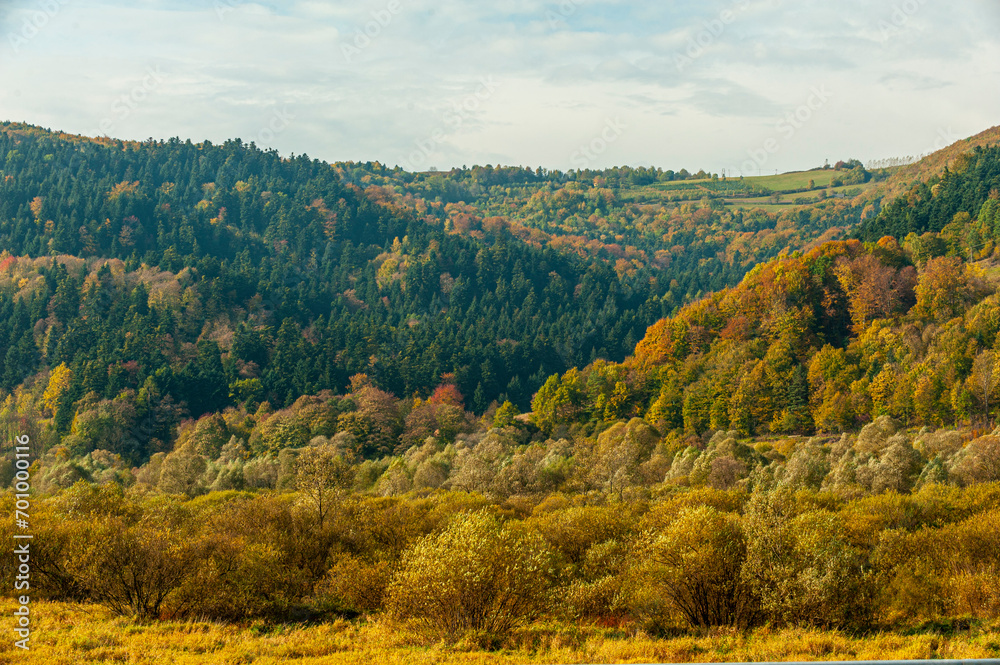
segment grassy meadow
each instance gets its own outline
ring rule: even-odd
[[[625,629],[538,622],[518,631],[507,643],[490,650],[469,640],[453,645],[429,642],[403,625],[385,621],[348,621],[341,619],[309,625],[252,623],[232,624],[195,620],[140,623],[114,615],[100,606],[40,601],[32,606],[33,630],[29,652],[14,648],[12,638],[0,644],[0,663],[59,665],[128,663],[137,665],[216,663],[224,665],[294,663],[439,664],[464,663],[616,663],[776,661],[787,660],[962,659],[1000,657],[1000,625],[937,624],[903,633],[874,633],[857,637],[836,630],[758,628],[754,630],[712,629],[677,637],[659,639]],[[9,598],[0,602],[0,609],[8,618],[15,608]]]
[[[821,204],[829,198],[841,196],[851,199],[878,186],[876,182],[859,183],[831,186],[834,179],[842,176],[842,172],[831,170],[814,170],[770,175],[739,177],[722,180],[706,179],[663,182],[618,192],[622,200],[651,204],[680,194],[685,200],[698,200],[698,197],[721,198],[727,209],[763,210],[769,214]],[[720,197],[720,187],[725,188],[727,185],[738,189],[745,186],[763,188],[772,193],[755,195],[725,193]],[[774,193],[780,197],[777,203],[773,198]],[[825,194],[825,198],[819,198],[821,192]]]

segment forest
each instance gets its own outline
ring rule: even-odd
[[[594,635],[644,654],[723,629],[766,647],[769,631],[815,631],[858,640],[804,656],[901,653],[926,657],[1000,656],[1000,426],[1000,149],[992,131],[919,165],[871,172],[852,160],[802,177],[867,185],[855,198],[827,195],[771,210],[739,201],[773,193],[765,185],[706,174],[630,168],[568,173],[492,166],[416,175],[374,164],[327,163],[246,145],[90,139],[7,122],[0,130],[0,430],[5,442],[28,436],[32,457],[34,594],[53,608],[95,607],[136,627],[198,621],[270,631],[281,625],[394,636],[397,645],[510,651],[539,662],[589,658]],[[14,452],[3,448],[0,482],[9,487],[15,475]],[[677,197],[680,185],[719,190],[719,196]],[[883,633],[910,641],[864,652]],[[5,589],[13,589],[14,562],[0,561]]]

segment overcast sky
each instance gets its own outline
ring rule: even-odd
[[[250,2],[239,0],[0,0],[0,117],[76,133],[134,139],[179,137],[217,142],[236,137],[281,151],[329,160],[376,160],[413,169],[496,163],[564,169],[628,164],[746,174],[807,168],[850,157],[866,160],[927,152],[1000,123],[1000,3],[995,0],[851,0],[836,2],[777,0],[680,1],[646,0],[397,0]]]

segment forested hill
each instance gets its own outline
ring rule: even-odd
[[[1000,145],[1000,126],[996,126],[967,138],[959,140],[912,163],[893,169],[892,175],[878,194],[886,203],[907,193],[913,186],[941,175],[956,164],[957,160],[962,159],[978,147],[987,148]]]
[[[619,276],[609,265],[521,242],[500,228],[485,231],[477,238],[449,233],[404,209],[380,204],[342,179],[329,165],[301,156],[288,159],[234,141],[218,146],[178,141],[137,144],[72,140],[30,128],[8,126],[0,135],[0,245],[4,250],[0,271],[0,387],[10,391],[35,373],[66,364],[73,379],[56,420],[60,428],[69,427],[77,401],[89,395],[112,399],[123,390],[143,388],[186,405],[192,416],[244,402],[281,405],[323,389],[343,390],[350,375],[363,372],[395,394],[429,393],[448,373],[477,410],[504,396],[524,405],[547,375],[598,357],[624,357],[649,324],[667,313],[659,298],[669,287],[645,270]]]
[[[549,379],[532,402],[535,421],[549,431],[639,415],[662,430],[698,435],[729,429],[749,436],[851,431],[887,415],[899,426],[984,426],[995,421],[1000,370],[1000,299],[1000,146],[977,145],[966,152],[954,153],[941,170],[888,203],[881,212],[852,231],[859,239],[831,242],[756,266],[739,285],[694,302],[652,326],[624,364],[599,363]]]
[[[690,200],[690,194],[656,209],[628,198],[652,179],[696,184],[707,174],[626,169],[572,174],[589,182],[586,191],[565,175],[518,169],[470,169],[478,178],[422,176],[397,171],[380,187],[367,170],[323,163],[303,155],[286,158],[236,140],[217,145],[178,140],[133,142],[65,135],[22,124],[0,125],[0,248],[0,389],[10,391],[32,377],[65,364],[72,379],[55,423],[64,432],[84,397],[113,399],[124,390],[146,391],[185,406],[193,416],[235,404],[285,406],[304,394],[346,389],[350,375],[365,373],[379,386],[398,395],[426,395],[443,382],[454,383],[477,413],[506,398],[524,408],[547,376],[597,359],[622,360],[651,324],[702,293],[736,283],[755,262],[808,243],[860,211],[831,200],[822,213],[781,213],[727,208],[719,199]],[[536,187],[510,197],[476,197],[477,188],[519,184]],[[577,232],[554,231],[548,220]]]
[[[965,239],[977,253],[989,241],[996,237],[991,209],[984,210],[984,205],[1000,191],[1000,146],[984,147],[978,144],[972,151],[957,154],[941,171],[915,184],[903,195],[896,198],[886,205],[880,215],[864,222],[855,232],[858,237],[867,240],[875,240],[884,235],[891,235],[901,239],[912,233],[918,236],[930,232],[945,232],[945,236],[961,233],[976,234]],[[966,223],[975,218],[982,223],[970,226]]]
[[[758,261],[834,238],[873,211],[872,194],[893,180],[890,172],[869,173],[856,160],[790,177],[727,180],[711,174],[627,168],[565,173],[487,166],[440,174],[411,174],[377,165],[327,164],[301,155],[288,158],[235,140],[219,145],[178,140],[130,142],[65,135],[22,124],[0,125],[0,390],[10,395],[0,421],[33,421],[54,440],[82,432],[91,416],[133,431],[113,450],[138,464],[158,446],[169,448],[181,419],[236,409],[281,408],[319,392],[348,393],[365,384],[403,398],[426,397],[437,389],[456,390],[454,402],[478,414],[507,400],[524,410],[548,377],[593,364],[623,362],[650,326],[706,293],[736,284]],[[789,191],[809,194],[791,206],[780,202]],[[776,203],[757,205],[762,194]]]

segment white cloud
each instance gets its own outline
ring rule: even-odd
[[[595,166],[627,163],[716,170],[738,164],[774,132],[781,118],[804,103],[814,86],[828,84],[835,96],[769,158],[768,168],[781,170],[819,165],[826,158],[890,156],[918,152],[945,130],[964,137],[995,124],[1000,90],[990,84],[1000,67],[1000,10],[988,0],[946,5],[922,0],[887,0],[883,2],[797,3],[786,0],[724,0],[665,3],[648,0],[501,0],[491,3],[450,0],[365,0],[355,3],[308,0],[288,3],[212,1],[12,0],[0,15],[0,116],[86,134],[98,133],[102,120],[112,117],[114,134],[125,138],[168,137],[259,140],[284,152],[306,153],[329,160],[354,159],[405,162],[423,144],[425,160],[439,167],[490,161],[570,169],[576,147],[591,140],[609,118],[627,118],[628,130],[595,159]],[[447,113],[477,91],[482,77],[495,77],[500,87],[454,124]],[[140,89],[150,67],[162,72],[162,80],[149,90]],[[268,131],[276,112],[294,116],[281,131]],[[129,114],[120,113],[124,94]]]

